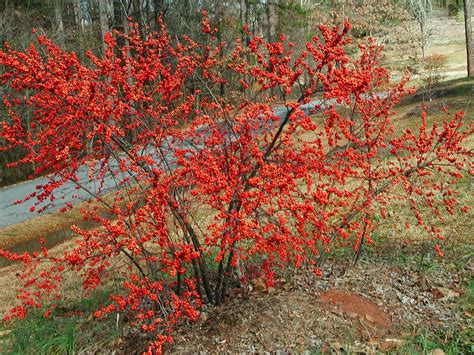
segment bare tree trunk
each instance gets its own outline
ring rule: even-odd
[[[247,15],[246,1],[244,0],[240,0],[239,14],[241,23],[242,25],[245,24],[247,25],[247,21],[246,23],[247,17],[246,13]],[[246,43],[247,44],[244,40],[246,39],[246,35],[242,30],[241,35],[241,37],[242,43]]]
[[[60,45],[63,49],[65,45],[64,30],[64,24],[62,14],[61,1],[59,0],[54,0],[53,7],[54,5],[54,13],[56,25],[56,29],[58,36],[59,45]]]
[[[115,10],[114,5],[114,1],[112,0],[107,0],[107,12],[108,18],[112,21],[113,21],[115,14],[114,15]]]
[[[473,77],[473,65],[472,61],[473,59],[472,54],[473,56],[472,49],[472,26],[471,22],[472,10],[472,4],[471,0],[464,0],[464,8],[465,30],[466,43],[467,65],[467,73],[468,77]]]
[[[105,53],[106,47],[105,41],[105,36],[108,31],[109,33],[108,17],[108,13],[107,9],[108,7],[107,0],[98,0],[99,10],[99,15],[101,32],[102,48],[103,53]]]
[[[92,28],[92,20],[90,16],[89,8],[88,3],[86,0],[74,0],[74,9],[76,18],[75,18],[77,26],[79,27],[83,34],[87,31],[87,32],[91,32]]]
[[[426,0],[419,0],[419,19],[421,35],[421,41],[422,57],[424,60],[426,51],[427,37],[426,29],[427,21],[427,15]]]
[[[267,33],[268,41],[273,42],[271,41],[275,41],[276,38],[275,38],[278,21],[278,13],[276,8],[278,5],[278,0],[274,0],[273,2],[267,2],[266,6],[267,24]]]
[[[81,4],[81,0],[74,0],[73,7],[74,5],[74,10],[76,26],[80,29],[82,30],[82,15]]]
[[[425,58],[426,44],[426,30],[425,26],[426,24],[423,19],[420,22],[421,40],[421,44],[422,56],[423,60]]]

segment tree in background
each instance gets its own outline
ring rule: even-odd
[[[369,37],[375,37],[380,38],[385,37],[393,26],[409,19],[406,7],[398,1],[392,0],[360,0],[356,1],[340,0],[326,4],[326,11],[320,11],[320,22],[327,22],[329,19],[328,15],[339,19],[351,21],[351,34],[358,38]]]
[[[464,10],[465,35],[466,41],[467,66],[467,76],[472,78],[473,74],[473,63],[472,40],[472,28],[471,24],[472,10],[472,4],[471,0],[464,0],[463,6]]]
[[[406,0],[406,5],[413,17],[417,22],[420,28],[420,37],[419,41],[422,54],[422,59],[426,58],[425,57],[426,51],[429,39],[431,35],[431,31],[428,25],[429,24],[428,20],[431,15],[433,11],[432,4],[431,0]]]
[[[106,49],[105,37],[106,35],[110,30],[109,25],[108,3],[107,0],[98,0],[99,15],[101,34],[101,40],[103,44],[102,49],[104,53]]]

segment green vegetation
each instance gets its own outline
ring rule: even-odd
[[[47,318],[44,317],[45,309],[43,309],[28,313],[24,319],[3,323],[0,329],[0,353],[21,354],[71,354],[81,352],[89,352],[93,353],[109,345],[122,334],[112,318],[99,321],[95,320],[92,316],[84,318],[80,314],[92,314],[97,307],[108,300],[109,291],[94,291],[88,298],[75,301],[71,304],[61,304],[51,312]]]
[[[464,296],[459,300],[459,305],[464,311],[464,315],[470,315],[470,320],[467,325],[462,329],[458,329],[450,328],[446,331],[432,331],[427,328],[422,329],[414,338],[410,338],[408,344],[400,350],[400,353],[407,354],[421,353],[426,354],[435,349],[442,349],[446,355],[469,354],[473,352],[474,326],[472,321],[472,317],[474,312],[474,279],[472,276],[469,282],[464,289]]]

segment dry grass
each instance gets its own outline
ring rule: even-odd
[[[467,73],[466,64],[466,57],[464,37],[464,23],[453,18],[440,17],[429,19],[428,24],[429,37],[427,42],[426,55],[437,54],[442,54],[448,57],[447,67],[444,73],[446,80],[464,77]],[[416,57],[419,61],[421,57],[421,47],[416,44],[420,35],[419,25],[414,21],[410,23],[401,23],[399,27],[391,32],[393,34],[386,39],[385,49],[384,53],[386,57],[384,63],[395,70],[395,75],[401,75],[402,71],[409,66],[413,67],[417,65],[413,58]],[[406,40],[404,44],[397,44],[400,35]],[[412,83],[417,84],[419,80],[415,77]],[[407,44],[411,41],[412,45]]]
[[[38,241],[41,237],[46,239],[46,246],[51,247],[66,239],[70,234],[70,227],[74,225],[84,229],[89,229],[98,226],[90,221],[84,221],[82,210],[90,210],[95,208],[98,214],[105,215],[109,214],[109,209],[106,205],[106,203],[110,204],[122,192],[112,192],[102,196],[104,203],[91,200],[79,203],[72,208],[64,212],[58,211],[41,215],[26,221],[0,229],[0,248],[13,251],[24,250],[29,250],[40,245]],[[136,193],[130,195],[126,195],[127,202],[136,202],[138,198]]]
[[[69,211],[63,213],[57,212],[42,215],[26,221],[0,229],[0,248],[12,250],[10,249],[19,244],[23,244],[32,240],[37,240],[43,237],[52,235],[60,231],[63,231],[69,229],[71,225],[77,224],[82,221],[82,215],[80,211],[80,207],[86,207],[86,203],[81,203]]]

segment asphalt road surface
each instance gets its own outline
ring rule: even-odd
[[[0,188],[0,228],[20,223],[38,216],[38,212],[31,212],[30,209],[37,201],[35,197],[22,203],[16,204],[15,201],[21,200],[32,193],[36,191],[36,186],[41,185],[45,185],[51,177],[41,177],[14,185]],[[36,206],[36,210],[40,209],[44,206],[48,206],[40,213],[51,213],[65,207],[67,203],[77,204],[78,202],[85,201],[91,198],[90,193],[83,189],[76,189],[77,184],[82,185],[94,193],[99,192],[103,194],[116,188],[116,182],[112,176],[107,176],[104,181],[104,186],[100,189],[96,186],[94,181],[90,181],[88,177],[89,167],[82,167],[77,171],[78,183],[69,182],[65,183],[55,191],[55,199],[53,202],[47,201]],[[302,106],[302,108],[307,115],[315,105],[322,105],[321,101],[317,100]],[[276,115],[283,119],[287,111],[286,107],[278,107],[274,109]],[[112,160],[111,165],[115,164]]]

